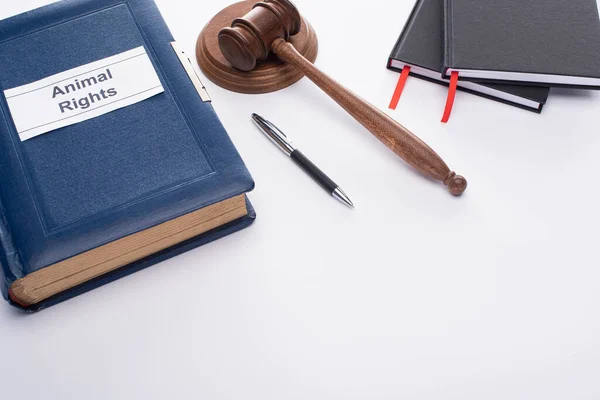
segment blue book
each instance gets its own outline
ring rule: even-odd
[[[182,57],[153,0],[65,0],[0,22],[0,288],[4,298],[17,307],[34,311],[50,306],[146,267],[249,226],[256,214],[245,195],[254,188],[254,182],[223,127],[188,60]],[[63,74],[77,69],[132,51],[148,61],[146,67],[156,74],[156,83],[148,97],[124,106],[128,101],[120,97],[121,107],[110,97],[120,89],[96,90],[112,79],[117,80],[117,65],[102,68],[87,76]],[[42,133],[39,126],[24,127],[44,117],[44,112],[23,100],[18,119],[16,109],[19,95],[34,93],[28,86],[55,77],[62,77],[51,85],[52,93],[48,98],[61,107],[49,111],[65,114],[58,123],[64,126]]]

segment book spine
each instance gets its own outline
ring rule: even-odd
[[[22,277],[22,272],[23,270],[20,256],[14,244],[3,204],[0,197],[0,280],[1,278],[0,287],[3,297],[8,300],[8,290],[13,281]]]
[[[443,12],[444,18],[443,24],[444,30],[444,41],[443,50],[444,54],[443,59],[442,78],[449,79],[449,74],[447,74],[447,70],[452,66],[452,51],[451,47],[452,43],[452,0],[444,0],[444,8]]]
[[[420,8],[425,0],[417,0],[399,37],[388,59],[387,68],[390,69],[392,60],[397,59],[405,39],[413,24],[416,16]]]

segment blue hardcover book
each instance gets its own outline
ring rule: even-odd
[[[49,306],[251,225],[256,215],[245,195],[255,187],[252,179],[221,123],[187,59],[182,57],[153,0],[65,0],[0,22],[0,287],[4,298],[17,307],[33,311]]]

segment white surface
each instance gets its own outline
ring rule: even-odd
[[[258,184],[250,197],[260,216],[251,228],[34,315],[24,315],[6,305],[0,305],[0,325],[2,398],[11,399],[328,399],[490,400],[495,399],[600,399],[600,264],[598,255],[600,142],[598,127],[600,93],[555,90],[542,116],[459,92],[450,124],[440,124],[446,88],[411,78],[397,110],[390,114],[418,134],[469,180],[470,187],[462,198],[453,198],[438,184],[424,180],[345,114],[306,79],[279,93],[251,96],[227,92],[204,79],[214,105]],[[412,0],[327,1],[297,0],[298,6],[315,27],[320,40],[318,66],[381,108],[386,108],[399,75],[384,69],[388,55],[412,7]],[[326,195],[252,126],[250,113],[261,113],[294,137],[296,145],[336,180],[358,206],[353,212]],[[175,36],[192,55],[195,39],[205,22],[229,1],[158,1]],[[2,17],[43,4],[41,0],[2,1]]]
[[[140,47],[53,75],[37,81],[4,91],[8,106],[21,140],[24,141],[39,135],[102,115],[147,99],[164,91],[161,83],[144,47]]]

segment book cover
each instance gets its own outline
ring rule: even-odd
[[[234,197],[242,196],[253,189],[254,182],[210,103],[202,100],[172,46],[173,39],[153,0],[65,0],[0,22],[0,273],[2,294],[8,300],[10,285],[20,278],[109,243]],[[56,74],[138,48],[145,50],[164,90],[156,95],[119,109],[24,140],[20,136],[4,92]],[[245,215],[233,221],[87,282],[35,305],[32,309],[40,309],[249,225],[254,218],[254,211],[247,201]],[[72,93],[75,103],[79,95],[84,92]]]
[[[445,48],[444,77],[448,76],[457,71],[461,79],[478,79],[504,81],[520,83],[525,82],[555,86],[583,87],[596,89],[600,87],[600,24],[597,0],[523,0],[486,1],[476,0],[445,0]]]
[[[442,79],[442,73],[444,53],[444,0],[418,0],[399,38],[390,55],[388,62],[388,69],[400,71],[407,65],[410,69],[411,75],[436,83],[449,86],[449,79]],[[457,89],[528,110],[540,113],[547,100],[549,92],[548,87],[491,83],[478,83],[458,80]]]

